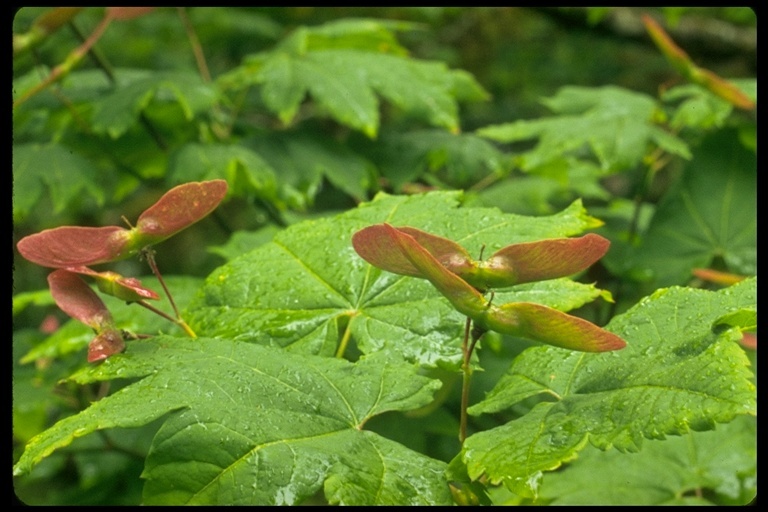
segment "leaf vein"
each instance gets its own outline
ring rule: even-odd
[[[298,256],[285,245],[274,239],[273,242],[295,260],[301,267],[307,271],[307,273],[327,288],[336,294],[344,303],[350,307],[352,307],[351,302],[346,298],[342,292],[338,290],[328,281],[321,276],[314,270],[311,268]]]

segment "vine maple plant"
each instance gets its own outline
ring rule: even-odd
[[[23,8],[14,21],[13,221],[17,235],[13,305],[13,471],[16,494],[27,504],[161,505],[744,504],[756,493],[756,82],[752,76],[726,80],[664,28],[665,13],[686,18],[686,9],[633,11],[648,33],[644,44],[635,37],[617,53],[596,52],[583,62],[559,46],[544,19],[557,10],[367,8],[86,8]],[[572,70],[591,81],[599,60],[601,88],[558,82]],[[543,83],[510,54],[535,57],[536,70],[558,69]],[[551,32],[553,43],[527,50],[538,30]],[[621,71],[623,86],[609,85],[612,70]],[[614,10],[590,10],[590,23]],[[634,56],[631,75],[623,64],[625,55]],[[566,40],[570,50],[587,40]]]
[[[106,349],[98,336],[91,350],[109,357],[98,366],[81,370],[70,378],[78,384],[127,377],[136,381],[32,439],[16,466],[16,474],[26,472],[56,449],[93,430],[143,425],[178,409],[159,429],[146,462],[144,498],[147,503],[300,503],[322,488],[332,503],[412,503],[487,502],[487,485],[503,482],[520,494],[535,494],[537,475],[576,455],[588,437],[594,446],[636,450],[642,437],[677,432],[747,412],[754,398],[752,384],[745,378],[743,352],[733,340],[751,316],[735,315],[754,300],[754,286],[746,281],[724,293],[684,290],[657,294],[602,328],[562,312],[605,294],[594,287],[563,277],[589,266],[608,250],[607,241],[596,235],[566,238],[595,223],[578,203],[553,218],[523,218],[475,208],[455,209],[455,194],[437,193],[409,198],[385,196],[339,216],[289,227],[266,245],[231,261],[212,274],[185,314],[198,339],[159,335],[129,341],[123,355]],[[418,367],[458,367],[464,372],[459,431],[463,447],[450,466],[364,429],[368,421],[388,411],[410,411],[429,405],[441,383],[419,372]],[[471,351],[489,330],[566,348],[532,348],[522,353],[487,398],[468,408],[468,378],[476,364]],[[65,312],[105,332],[115,332],[101,305],[80,288],[76,299],[56,297],[77,274],[61,268],[53,273],[52,291]],[[501,409],[542,393],[557,400],[542,401],[514,422],[484,431],[468,432],[467,417]],[[150,240],[154,242],[209,212],[223,194],[224,188],[183,223],[170,222]],[[122,242],[98,260],[124,256],[126,244],[140,255],[142,244]],[[363,355],[356,363],[340,358],[351,337]],[[485,247],[496,249],[489,259],[476,261],[467,255]],[[132,236],[119,231],[121,241],[141,235],[143,215]],[[526,239],[506,244],[523,225]],[[35,235],[30,240],[51,239],[54,230]],[[628,408],[639,413],[618,417],[616,411]],[[324,251],[301,251],[306,247],[323,245]],[[708,368],[709,379],[699,378],[702,367]],[[406,218],[413,226],[394,228]],[[216,185],[192,184],[198,191]],[[544,297],[544,303],[531,302],[530,296]],[[707,324],[725,326],[709,332]]]

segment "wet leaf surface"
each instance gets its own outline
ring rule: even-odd
[[[614,447],[622,451],[639,451],[645,439],[662,439],[666,436],[684,434],[691,430],[710,430],[718,422],[727,422],[740,415],[755,415],[756,395],[747,357],[738,343],[742,336],[739,327],[723,328],[721,319],[726,315],[752,323],[753,315],[732,315],[740,310],[753,310],[756,297],[756,279],[750,279],[718,292],[681,288],[661,289],[625,313],[614,318],[606,328],[620,335],[629,344],[622,351],[599,354],[577,353],[542,347],[525,351],[483,401],[470,408],[472,414],[499,412],[533,396],[549,397],[550,401],[541,402],[521,417],[502,426],[470,436],[465,443],[464,455],[470,476],[476,478],[485,473],[492,482],[502,482],[522,493],[535,494],[541,472],[553,469],[570,460],[588,443],[603,449]]]
[[[369,358],[354,364],[343,360],[286,353],[282,350],[228,340],[163,337],[132,342],[127,352],[72,377],[78,383],[121,378],[139,379],[75,416],[69,417],[31,441],[15,469],[18,474],[26,471],[52,451],[71,443],[73,439],[103,428],[140,426],[174,411],[158,432],[145,465],[145,504],[297,504],[323,488],[331,504],[450,504],[450,493],[443,476],[445,465],[363,429],[366,420],[387,411],[415,409],[428,403],[440,382],[418,375],[415,367]]]

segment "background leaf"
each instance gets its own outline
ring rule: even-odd
[[[649,144],[654,143],[672,153],[689,158],[690,153],[684,142],[665,132],[653,122],[654,113],[658,107],[654,99],[649,96],[610,86],[600,88],[564,87],[554,96],[542,102],[560,116],[489,126],[478,130],[478,135],[502,142],[510,142],[538,138],[537,146],[522,156],[522,168],[529,171],[541,167],[569,154],[582,155],[585,148],[597,160],[603,170],[613,172],[630,169],[637,165],[646,153]]]
[[[521,417],[502,426],[472,435],[464,443],[464,456],[470,476],[474,479],[485,473],[492,482],[503,482],[516,492],[535,494],[542,471],[550,470],[575,457],[588,441],[602,450],[614,446],[621,451],[638,451],[644,438],[662,439],[667,435],[714,428],[714,422],[728,422],[738,415],[755,413],[755,386],[750,380],[749,361],[737,342],[742,336],[738,329],[725,329],[714,325],[724,314],[753,306],[756,299],[756,280],[750,279],[719,292],[678,288],[662,289],[627,312],[614,318],[606,328],[626,340],[628,346],[620,351],[601,354],[585,354],[544,347],[529,349],[516,359],[509,371],[484,401],[469,408],[472,414],[500,411],[530,397],[539,396],[546,399]]]
[[[393,44],[390,36],[385,44],[380,44],[385,24],[371,31],[374,22],[369,20],[358,24],[352,22],[344,25],[344,37],[336,37],[331,44],[328,38],[321,37],[318,45],[316,35],[326,31],[328,27],[297,30],[274,51],[261,53],[246,59],[242,67],[233,71],[222,79],[224,86],[242,87],[252,83],[263,84],[262,97],[265,105],[285,123],[290,122],[307,94],[324,110],[340,123],[374,137],[378,132],[380,120],[378,94],[403,110],[417,113],[432,125],[458,132],[457,92],[463,96],[472,95],[472,99],[483,99],[485,94],[480,86],[468,87],[468,81],[475,82],[467,74],[453,73],[441,62],[420,61],[385,52],[399,48]]]
[[[707,432],[695,432],[661,441],[648,441],[639,453],[624,454],[614,451],[603,452],[588,446],[579,454],[579,458],[560,471],[545,475],[540,495],[540,502],[555,505],[587,505],[598,503],[605,505],[746,505],[756,497],[757,427],[756,418],[739,417],[730,423],[718,426],[716,430]]]
[[[714,127],[722,127],[734,108],[730,103],[714,95],[699,85],[693,84],[687,84],[674,87],[664,92],[662,99],[667,102],[673,102],[681,99],[670,122],[671,126],[676,129],[695,127],[710,129]]]
[[[387,351],[428,366],[444,364],[457,368],[461,360],[460,339],[464,319],[427,281],[394,275],[372,267],[356,254],[351,244],[352,233],[369,225],[384,222],[397,226],[408,225],[457,241],[472,254],[479,254],[481,246],[489,253],[512,243],[578,234],[596,223],[577,202],[554,216],[534,218],[500,214],[494,209],[457,208],[461,195],[456,193],[433,193],[410,197],[379,195],[376,200],[341,215],[295,225],[275,235],[274,240],[228,263],[210,275],[201,294],[190,307],[188,322],[199,335],[220,336],[285,347],[289,350],[328,355],[335,353],[342,338],[350,335],[362,353]],[[548,300],[566,308],[581,303],[596,292],[589,285],[561,286],[553,284]],[[323,247],[323,251],[305,251],[308,246]],[[533,289],[524,289],[521,293],[530,297]],[[513,301],[514,291],[504,296]]]
[[[372,357],[353,364],[343,360],[295,355],[247,343],[201,338],[192,340],[163,336],[131,343],[127,353],[72,377],[77,382],[133,377],[141,379],[74,416],[64,420],[30,442],[14,471],[24,473],[50,452],[98,429],[141,426],[174,410],[184,410],[169,417],[156,436],[143,475],[148,480],[143,494],[146,504],[295,504],[313,495],[324,484],[329,502],[347,504],[449,503],[450,495],[442,474],[446,464],[430,459],[361,428],[370,417],[391,410],[406,410],[427,404],[440,382],[416,375],[416,369],[405,365],[392,365]]]
[[[93,199],[98,205],[102,205],[105,199],[103,190],[97,186],[99,179],[99,170],[92,162],[69,149],[56,143],[43,145],[31,144],[15,144],[13,151],[13,185],[14,191],[13,212],[14,220],[17,221],[28,215],[37,204],[44,191],[48,191],[52,200],[54,213],[59,213],[84,195]]]
[[[287,198],[301,198],[290,205],[296,208],[304,209],[313,204],[316,195],[321,191],[323,178],[359,202],[368,198],[368,191],[374,187],[373,177],[374,171],[372,164],[346,146],[334,140],[323,139],[304,130],[266,134],[252,137],[242,142],[244,146],[256,152],[275,169],[280,169],[278,180],[282,194]]]
[[[146,110],[152,101],[163,103],[175,103],[180,107],[186,120],[191,121],[195,115],[209,108],[216,99],[216,91],[209,85],[204,84],[197,75],[189,73],[175,73],[161,74],[153,73],[141,78],[134,77],[127,83],[117,88],[94,103],[92,125],[95,132],[107,134],[114,139],[120,137],[133,125],[138,122],[139,114]]]
[[[757,164],[755,154],[741,144],[735,131],[726,129],[705,139],[696,157],[689,165],[680,183],[657,208],[639,248],[625,260],[625,264],[637,272],[651,273],[655,286],[665,286],[688,283],[693,269],[699,267],[722,266],[730,272],[753,276],[756,271],[756,245],[757,200],[756,175]]]
[[[229,186],[229,194],[240,196],[253,196],[272,200],[276,200],[276,179],[274,169],[259,155],[240,145],[188,143],[178,149],[169,159],[168,181],[173,184],[180,184],[192,181],[202,181],[214,179],[225,179]]]
[[[280,230],[273,225],[269,225],[261,229],[254,231],[237,231],[226,243],[219,246],[212,246],[208,248],[209,252],[219,255],[227,261],[238,257],[270,241]]]
[[[387,179],[391,187],[396,190],[401,190],[405,184],[416,180],[423,176],[427,180],[436,178],[440,183],[449,184],[458,188],[467,187],[489,175],[502,176],[511,165],[511,159],[488,141],[472,134],[456,134],[438,130],[417,130],[405,132],[385,132],[371,150],[382,177]]]

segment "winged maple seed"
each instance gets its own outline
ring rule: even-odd
[[[32,262],[46,267],[61,268],[86,266],[120,260],[136,254],[143,249],[163,241],[210,214],[224,198],[228,188],[226,180],[213,180],[202,182],[192,182],[177,186],[166,193],[159,200],[140,215],[136,227],[128,229],[117,226],[95,227],[66,226],[47,230],[28,236],[18,242],[17,247],[22,256]]]
[[[450,240],[409,227],[396,228],[384,223],[364,228],[353,235],[353,246],[360,256],[373,265],[394,273],[427,279],[445,296],[458,311],[467,316],[480,328],[532,339],[568,349],[596,352],[620,349],[626,345],[621,338],[587,321],[539,304],[520,302],[498,306],[487,300],[481,292],[490,288],[561,277],[583,270],[605,254],[610,243],[602,237],[592,234],[572,239],[554,239],[507,246],[483,262],[473,260],[465,249]]]

